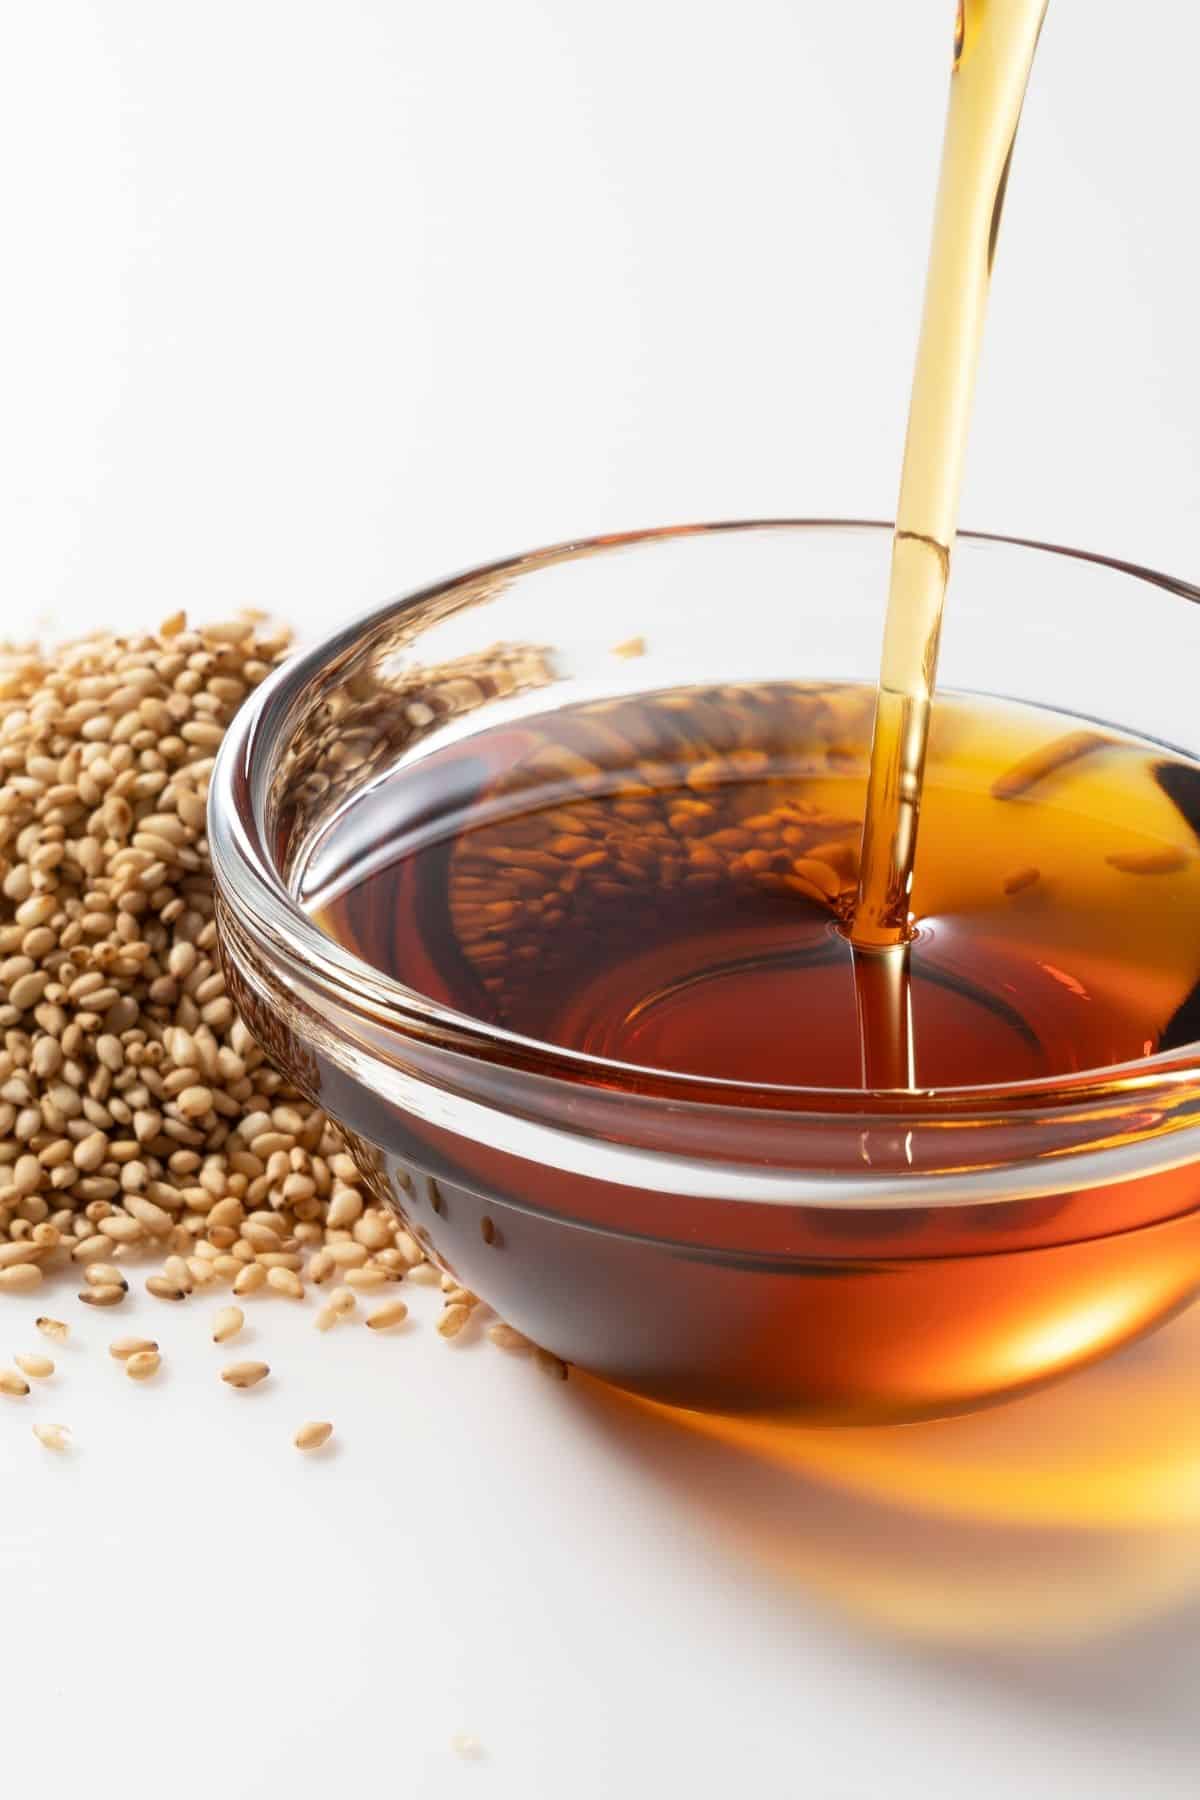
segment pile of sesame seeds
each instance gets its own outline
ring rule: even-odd
[[[235,1013],[218,959],[205,819],[207,789],[218,745],[235,710],[287,652],[289,632],[248,611],[236,620],[189,629],[183,613],[138,636],[100,633],[49,653],[28,646],[0,651],[0,1301],[74,1276],[82,1304],[120,1308],[136,1271],[153,1297],[172,1304],[209,1289],[304,1300],[312,1288],[325,1289],[315,1320],[321,1330],[352,1317],[364,1300],[366,1325],[382,1332],[404,1321],[407,1309],[388,1289],[403,1281],[442,1284],[441,1336],[454,1339],[481,1311],[475,1297],[429,1263],[421,1245],[388,1208],[377,1203],[335,1125],[274,1067]],[[126,1372],[146,1379],[159,1369],[157,1345],[128,1351]],[[0,1373],[0,1394],[21,1398],[26,1376],[17,1369]],[[508,1349],[528,1348],[520,1334],[497,1322],[490,1333]],[[313,1448],[323,1424],[297,1433]]]

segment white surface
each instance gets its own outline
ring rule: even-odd
[[[51,1304],[74,1325],[55,1378],[24,1401],[0,1400],[0,1591],[4,1595],[6,1792],[110,1793],[132,1800],[392,1792],[431,1798],[726,1794],[746,1786],[814,1800],[958,1800],[966,1793],[1026,1800],[1181,1800],[1195,1793],[1200,1541],[1195,1502],[1197,1427],[1182,1411],[1175,1440],[1185,1521],[1156,1532],[965,1528],[847,1499],[817,1477],[781,1473],[646,1423],[485,1344],[447,1345],[432,1332],[436,1294],[412,1289],[413,1327],[382,1338],[350,1324],[318,1337],[310,1309],[276,1297],[248,1304],[245,1341],[213,1347],[206,1299],[170,1306],[141,1296],[107,1315],[85,1310],[67,1290]],[[1108,1464],[1104,1407],[1122,1392],[1111,1364],[1102,1379],[1081,1377],[1043,1419],[1091,1414],[1096,1471]],[[1200,1377],[1200,1332],[1158,1337],[1148,1379],[1174,1382],[1186,1409]],[[133,1330],[157,1337],[165,1356],[160,1378],[139,1387],[105,1353],[110,1339]],[[31,1324],[46,1297],[3,1303],[3,1351],[44,1346]],[[241,1394],[219,1383],[218,1368],[245,1356],[269,1361],[271,1381]],[[289,1440],[304,1418],[333,1419],[338,1442],[307,1458]],[[1158,1627],[1109,1639],[1087,1621],[1162,1610]],[[31,1436],[35,1418],[73,1426],[72,1453],[53,1457]],[[898,1612],[940,1620],[948,1630],[909,1644],[888,1622]],[[1024,1644],[1052,1616],[1083,1641],[1032,1654]],[[450,1746],[459,1731],[478,1738],[485,1757],[466,1765]]]
[[[0,297],[0,626],[25,629],[251,601],[280,609],[311,631],[443,569],[581,531],[753,512],[888,514],[893,500],[946,80],[952,0],[744,0],[740,7],[574,0],[301,3],[65,0],[7,11],[0,74],[6,277]],[[987,1559],[1060,1599],[1081,1534],[1006,1537],[969,1554],[953,1531],[907,1535],[884,1509],[843,1508],[827,1489],[658,1438],[489,1350],[443,1346],[425,1318],[401,1341],[312,1333],[308,1315],[271,1303],[257,1332],[278,1378],[251,1395],[220,1387],[203,1304],[93,1316],[65,1297],[51,1304],[80,1322],[52,1394],[0,1405],[0,1599],[5,1630],[4,1775],[13,1792],[110,1789],[131,1800],[352,1792],[530,1797],[764,1790],[828,1800],[894,1795],[1171,1800],[1194,1792],[1199,1745],[1195,1517],[1184,1517],[1186,1580],[1153,1533],[1089,1537],[1096,1595],[1154,1593],[1155,1627],[1034,1657],[971,1609]],[[963,519],[1197,572],[1194,9],[1053,0],[1010,189]],[[828,1594],[893,1539],[901,1585],[927,1590],[978,1642],[968,1653],[870,1632]],[[109,1336],[148,1324],[169,1353],[161,1383],[139,1390],[102,1353]],[[298,1421],[335,1419],[338,1453],[307,1462],[289,1447]],[[37,1298],[4,1302],[2,1354],[32,1346]],[[32,1416],[70,1422],[79,1448],[60,1464],[31,1438]],[[468,1766],[449,1747],[459,1730],[479,1737],[487,1759]],[[786,1572],[766,1555],[782,1521],[790,1535]]]

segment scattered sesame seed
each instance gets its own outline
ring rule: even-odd
[[[503,1349],[514,1351],[525,1351],[532,1347],[529,1339],[523,1334],[506,1323],[498,1321],[489,1327],[487,1333],[489,1339]]]
[[[19,1263],[0,1268],[0,1292],[23,1293],[31,1291],[41,1284],[43,1277],[41,1268],[37,1264]]]
[[[212,1337],[213,1343],[223,1343],[231,1340],[240,1333],[244,1325],[244,1313],[239,1307],[229,1306],[221,1309],[214,1315]]]
[[[410,1267],[405,1277],[406,1281],[419,1286],[431,1286],[438,1285],[440,1280],[439,1273],[434,1265],[426,1261]]]
[[[83,1304],[96,1307],[111,1307],[121,1304],[126,1298],[128,1291],[126,1284],[119,1285],[105,1285],[81,1290],[78,1297]]]
[[[385,1269],[369,1266],[349,1269],[345,1272],[345,1282],[348,1287],[362,1291],[371,1291],[388,1284],[391,1277]]]
[[[187,1291],[176,1282],[165,1276],[153,1276],[148,1278],[145,1285],[148,1293],[161,1300],[175,1302],[183,1301],[187,1296]]]
[[[319,1285],[328,1280],[335,1270],[336,1265],[334,1260],[329,1254],[327,1250],[321,1250],[310,1259],[306,1271],[307,1279],[315,1284]]]
[[[447,1286],[444,1278],[443,1283],[443,1291],[447,1305],[462,1305],[470,1309],[475,1307],[478,1303],[478,1297],[468,1290],[454,1283]]]
[[[236,1299],[267,1289],[301,1300],[306,1288],[340,1280],[316,1315],[322,1330],[356,1310],[356,1297],[402,1279],[435,1286],[440,1278],[417,1238],[389,1208],[376,1202],[335,1125],[275,1068],[234,1012],[219,964],[206,831],[206,793],[214,753],[237,706],[287,652],[288,635],[257,616],[192,629],[180,610],[153,631],[119,636],[106,631],[45,653],[27,648],[0,653],[0,735],[5,747],[5,806],[0,811],[0,998],[11,1027],[0,1044],[0,1298],[32,1292],[57,1271],[78,1265],[82,1304],[99,1309],[123,1305],[130,1285],[124,1257],[151,1252],[157,1260],[144,1285],[153,1298],[176,1303],[195,1290],[231,1286]],[[155,1340],[129,1336],[110,1346],[134,1380],[149,1380],[162,1365]],[[439,1331],[453,1336],[476,1301],[452,1279]],[[408,1316],[403,1302],[385,1300],[367,1318],[372,1329],[387,1330]],[[215,1315],[214,1339],[226,1342],[242,1313],[232,1306]],[[36,1321],[43,1336],[64,1344],[69,1326],[46,1315]],[[3,1371],[4,1393],[22,1398],[28,1383],[18,1369]],[[422,729],[437,713],[414,698],[411,724]],[[479,689],[458,671],[457,703]],[[629,640],[617,654],[641,653],[640,640]],[[25,1355],[22,1369],[50,1363]]]
[[[127,1291],[128,1284],[123,1272],[113,1264],[99,1262],[89,1263],[85,1270],[84,1279],[89,1287],[115,1286]]]
[[[69,1447],[69,1428],[61,1424],[39,1423],[32,1427],[33,1433],[40,1443],[49,1450],[56,1452],[65,1452]]]
[[[246,1389],[255,1386],[265,1379],[270,1373],[269,1365],[263,1362],[253,1361],[245,1361],[226,1366],[221,1372],[221,1379],[229,1385],[238,1389]]]
[[[443,1338],[451,1339],[457,1336],[470,1319],[472,1308],[460,1303],[453,1303],[445,1307],[437,1322],[436,1329]]]
[[[319,1449],[329,1441],[334,1428],[330,1422],[314,1422],[304,1423],[296,1433],[294,1439],[295,1447],[302,1451],[310,1451]]]
[[[267,1272],[267,1283],[270,1288],[292,1299],[302,1300],[305,1292],[303,1282],[295,1271],[285,1267],[270,1267]]]
[[[403,1301],[395,1300],[383,1304],[368,1315],[364,1323],[373,1330],[389,1330],[403,1323],[408,1315],[408,1307]]]

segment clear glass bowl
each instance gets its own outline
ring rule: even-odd
[[[250,1026],[292,1078],[340,1121],[371,1178],[445,1267],[539,1344],[611,1381],[676,1406],[779,1417],[861,1421],[931,1416],[1018,1391],[1099,1355],[1182,1306],[1200,1285],[1199,1046],[1044,1081],[906,1093],[810,1088],[747,1089],[707,1078],[634,1069],[517,1036],[439,1005],[360,960],[314,925],[299,899],[308,861],[332,818],[369,788],[418,789],[427,757],[504,721],[575,702],[682,685],[794,678],[875,679],[891,527],[816,520],[688,527],[568,544],[473,571],[389,604],[289,662],[239,712],[212,778],[210,832],[223,951],[234,994]],[[965,534],[959,538],[940,669],[943,686],[1047,704],[1196,752],[1200,743],[1191,672],[1200,664],[1198,590],[1130,565],[1031,543]],[[480,683],[468,673],[499,654],[509,674]],[[623,660],[613,645],[642,637],[645,653]]]

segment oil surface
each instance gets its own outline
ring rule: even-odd
[[[873,690],[851,685],[774,684],[659,693],[563,709],[439,752],[345,812],[309,858],[306,902],[323,928],[370,963],[444,1004],[522,1035],[620,1062],[764,1085],[860,1086],[864,1079],[850,950],[840,929],[855,897]],[[914,908],[921,925],[911,953],[912,1068],[920,1087],[1010,1082],[1137,1059],[1200,1034],[1193,993],[1200,971],[1200,767],[1151,744],[1026,705],[948,696],[939,702],[930,750]]]

